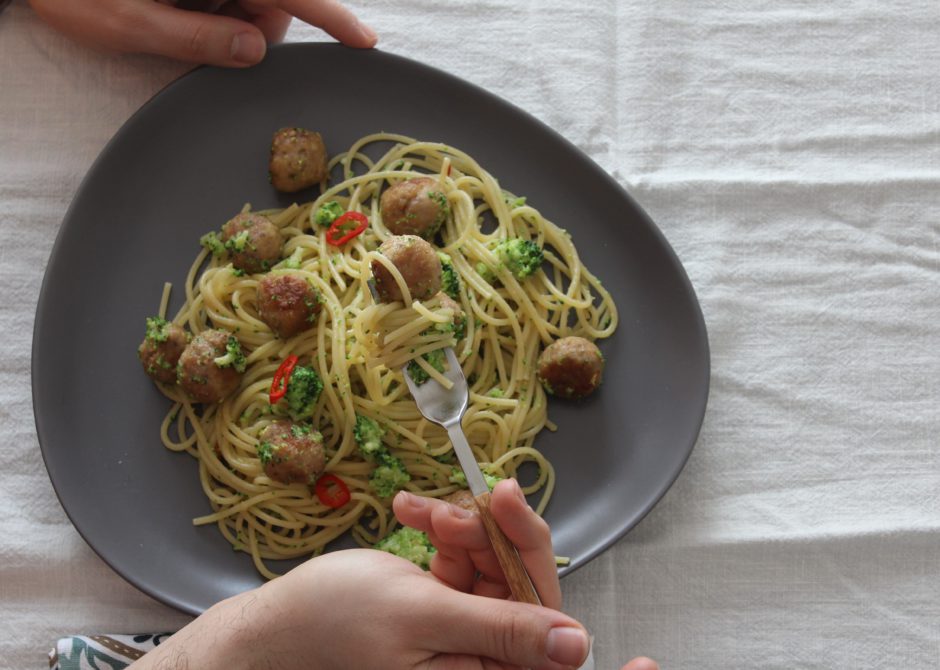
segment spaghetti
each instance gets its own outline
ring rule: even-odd
[[[460,488],[447,432],[423,419],[403,382],[401,367],[413,360],[433,379],[440,376],[422,355],[453,346],[470,385],[470,403],[462,426],[483,471],[498,477],[516,477],[524,463],[535,464],[538,474],[522,486],[526,494],[542,493],[536,509],[541,514],[550,500],[555,478],[551,464],[534,447],[535,436],[544,428],[555,429],[547,417],[545,392],[536,379],[536,362],[541,348],[558,338],[575,334],[594,340],[612,335],[617,323],[617,310],[609,294],[581,262],[569,234],[503,188],[467,154],[448,146],[390,134],[375,134],[363,138],[329,162],[334,178],[313,203],[259,212],[278,227],[286,240],[282,258],[269,272],[294,274],[307,280],[320,293],[322,306],[310,328],[286,340],[277,338],[259,317],[256,296],[261,275],[245,275],[204,249],[196,258],[185,281],[185,303],[172,321],[195,334],[214,327],[236,335],[247,357],[247,368],[238,390],[218,405],[194,406],[178,386],[158,385],[174,403],[161,425],[162,442],[173,451],[186,451],[198,460],[201,483],[214,511],[193,521],[198,525],[215,524],[235,549],[250,553],[258,570],[269,579],[276,576],[265,561],[315,555],[348,530],[361,545],[371,546],[392,530],[391,498],[381,498],[369,484],[375,464],[361,454],[353,436],[357,415],[374,420],[384,429],[383,445],[405,466],[410,477],[404,488],[416,494],[441,497]],[[368,285],[373,260],[386,261],[374,251],[390,234],[380,218],[379,197],[385,187],[406,179],[429,175],[437,178],[450,210],[436,241],[459,279],[451,302],[438,298],[407,304],[407,288],[402,281],[406,303],[374,304]],[[258,454],[259,433],[284,413],[268,401],[277,367],[290,355],[316,370],[325,383],[310,422],[321,433],[326,456],[325,471],[349,488],[348,502],[336,507],[324,503],[310,485],[280,483],[267,477]],[[511,238],[531,240],[544,250],[544,266],[520,281],[493,254],[494,243]],[[370,226],[337,244],[334,230],[315,221],[321,206],[364,214]],[[463,315],[460,329],[455,327],[455,301]]]

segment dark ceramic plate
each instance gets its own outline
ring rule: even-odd
[[[193,458],[164,449],[157,433],[168,404],[142,372],[135,353],[146,316],[154,312],[165,280],[181,286],[203,232],[216,228],[247,201],[257,208],[285,205],[296,198],[278,197],[265,178],[271,132],[287,124],[320,129],[331,152],[347,148],[357,137],[384,130],[447,143],[470,153],[510,191],[524,195],[549,218],[570,231],[585,263],[606,283],[620,310],[621,324],[615,335],[601,344],[607,363],[604,385],[592,398],[579,404],[551,401],[550,414],[560,430],[539,435],[536,445],[556,464],[558,488],[545,516],[553,529],[556,553],[573,559],[565,574],[585,564],[632,528],[673,484],[693,448],[705,411],[709,381],[709,352],[702,314],[684,270],[659,230],[619,185],[569,142],[527,114],[483,90],[426,65],[378,51],[355,51],[335,45],[302,44],[274,48],[260,66],[241,71],[201,68],[177,80],[141,108],[109,142],[83,182],[65,218],[49,262],[37,310],[32,361],[34,407],[39,439],[52,483],[72,522],[95,551],[130,583],[163,602],[193,614],[261,582],[247,554],[233,552],[215,527],[194,528],[190,519],[209,511]],[[418,104],[412,93],[418,85],[431,104]]]

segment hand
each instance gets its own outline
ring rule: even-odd
[[[184,61],[234,67],[245,67],[261,62],[266,51],[266,44],[281,41],[293,16],[321,28],[347,46],[369,48],[376,44],[376,35],[337,0],[239,0],[235,2],[186,2],[186,6],[222,5],[218,14],[183,9],[173,0],[29,0],[37,14],[54,28],[85,45],[106,50],[157,54]]]
[[[587,634],[578,622],[553,609],[482,596],[486,594],[502,597],[509,591],[498,573],[479,518],[457,512],[445,503],[400,493],[393,504],[400,519],[428,531],[439,547],[429,574],[396,556],[368,549],[328,553],[257,589],[220,603],[135,664],[132,669],[198,667],[208,670],[264,667],[274,670],[328,670],[344,668],[396,670],[493,670],[522,667],[550,670],[579,666],[588,652]],[[560,596],[547,525],[527,507],[515,481],[500,483],[493,493],[492,514],[517,547],[544,601],[558,607]],[[644,659],[636,659],[623,670],[657,670]],[[470,577],[478,568],[483,576],[478,581]]]
[[[463,592],[503,599],[509,597],[509,589],[481,520],[477,514],[442,501],[400,492],[392,503],[396,517],[404,524],[426,532],[438,551],[431,561],[431,573],[444,584]],[[495,520],[509,540],[516,546],[544,606],[556,609],[561,608],[561,593],[548,524],[529,507],[516,481],[509,479],[498,483],[492,492],[491,511]]]

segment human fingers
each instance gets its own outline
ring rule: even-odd
[[[184,10],[149,0],[94,0],[78,3],[61,0],[33,0],[36,11],[54,27],[82,43],[95,47],[120,51],[158,54],[185,61],[235,67],[244,67],[258,62],[263,58],[266,48],[264,36],[260,30],[251,24],[229,17]]]
[[[473,589],[477,570],[464,547],[443,541],[434,530],[431,519],[433,510],[438,509],[450,514],[459,515],[463,519],[472,515],[443,501],[412,494],[401,490],[393,500],[393,509],[398,520],[408,526],[428,533],[430,540],[437,550],[431,562],[431,572],[438,579],[451,587],[468,593]]]
[[[293,17],[287,13],[275,7],[266,9],[257,14],[248,13],[238,2],[227,2],[218,10],[219,14],[245,21],[259,28],[263,33],[268,44],[280,43],[284,38]]]
[[[638,657],[626,664],[621,670],[659,670],[658,664],[653,660],[646,657]]]
[[[463,654],[486,658],[516,666],[548,670],[560,667],[580,666],[586,658],[589,648],[589,638],[583,627],[574,620],[555,610],[507,600],[499,601],[449,590],[441,594],[432,613],[437,624],[430,650],[450,654]],[[439,625],[444,620],[449,625]]]
[[[360,22],[353,12],[336,0],[240,0],[240,4],[251,12],[260,13],[263,9],[275,6],[309,24],[322,29],[345,45],[358,48],[370,48],[376,45],[377,36],[371,28]]]
[[[502,531],[517,549],[526,569],[544,604],[549,607],[560,608],[562,603],[561,593],[549,526],[528,504],[516,479],[508,479],[497,483],[491,495],[490,511]]]

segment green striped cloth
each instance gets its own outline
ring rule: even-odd
[[[70,636],[58,640],[54,649],[49,652],[49,666],[51,670],[122,670],[169,637],[170,633],[161,634]]]

